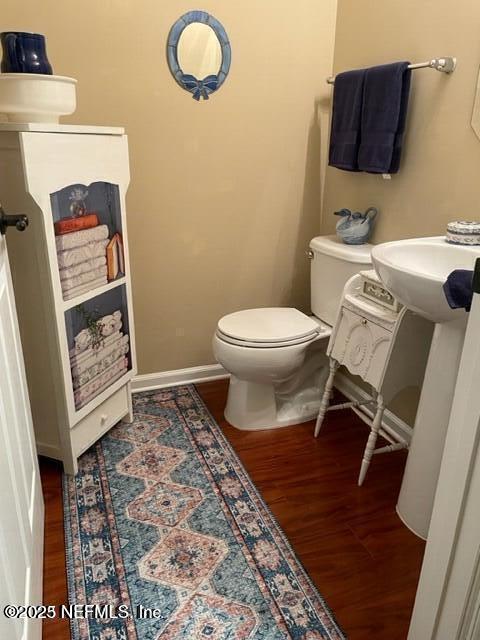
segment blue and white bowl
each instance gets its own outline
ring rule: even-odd
[[[480,222],[476,221],[454,221],[447,224],[446,241],[453,244],[467,245],[470,246],[480,245]]]

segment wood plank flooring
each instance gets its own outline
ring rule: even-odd
[[[318,440],[313,439],[313,422],[273,431],[242,432],[231,427],[223,417],[228,384],[225,380],[196,385],[200,395],[232,444],[254,482],[287,535],[297,554],[350,640],[405,640],[412,608],[425,545],[401,523],[394,510],[406,458],[404,451],[374,457],[363,487],[358,489],[356,482],[368,430],[355,414],[345,411],[328,414]],[[41,471],[46,509],[44,603],[59,604],[67,602],[60,465],[42,458]],[[43,640],[69,640],[68,621],[54,620],[44,624]]]
[[[44,559],[44,576],[43,580],[44,594],[44,605],[56,605],[57,609],[59,605],[68,603],[65,556],[63,517],[62,484],[62,465],[55,461],[40,457],[40,469],[45,506],[45,536]],[[69,623],[67,619],[56,618],[49,620],[44,620],[43,627],[43,640],[70,640]]]
[[[357,478],[369,428],[351,411],[331,412],[327,416],[318,439],[313,438],[314,422],[272,431],[243,432],[231,427],[223,417],[228,384],[225,380],[197,385],[197,389],[216,421],[220,425],[293,546],[297,554],[350,640],[406,640],[425,544],[402,524],[395,511],[395,507],[407,454],[402,451],[373,457],[363,488],[357,487]]]

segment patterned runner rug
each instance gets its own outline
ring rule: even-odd
[[[93,605],[85,616],[71,622],[72,640],[276,640],[291,638],[296,640],[345,639],[323,599],[318,594],[234,452],[192,385],[134,395],[135,421],[131,424],[120,423],[80,458],[78,476],[64,478],[64,505],[70,604]]]

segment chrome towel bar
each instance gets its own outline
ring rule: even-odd
[[[443,57],[441,58],[435,58],[429,61],[419,63],[411,64],[407,67],[410,69],[431,68],[444,73],[451,74],[455,70],[457,61],[455,57]],[[328,77],[326,82],[333,85],[335,82],[335,77]]]

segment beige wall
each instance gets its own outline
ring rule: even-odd
[[[28,1],[19,6],[17,0],[2,0],[2,29],[31,30],[47,34],[49,57],[56,73],[78,78],[78,110],[67,122],[124,125],[129,136],[132,180],[127,200],[139,369],[145,373],[213,363],[210,342],[218,318],[231,311],[253,306],[292,305],[309,310],[308,263],[303,254],[311,237],[319,233],[321,178],[321,144],[328,116],[326,76],[331,74],[336,0],[301,0],[293,6],[285,0],[204,0],[200,7],[184,0],[124,0],[116,2]],[[224,24],[232,45],[232,70],[221,90],[207,102],[198,103],[176,85],[165,62],[165,44],[170,27],[181,14],[196,7],[208,11]]]
[[[390,181],[367,174],[354,174],[331,168],[327,170],[322,230],[328,232],[333,231],[336,219],[331,213],[343,207],[361,209],[375,204],[381,211],[373,238],[374,243],[395,239],[443,234],[447,222],[456,219],[480,219],[480,143],[470,125],[477,75],[480,62],[480,3],[476,0],[461,0],[453,4],[445,0],[339,0],[334,63],[335,72],[365,66],[406,59],[417,62],[447,55],[458,57],[458,68],[450,77],[429,69],[414,71],[402,168]]]

